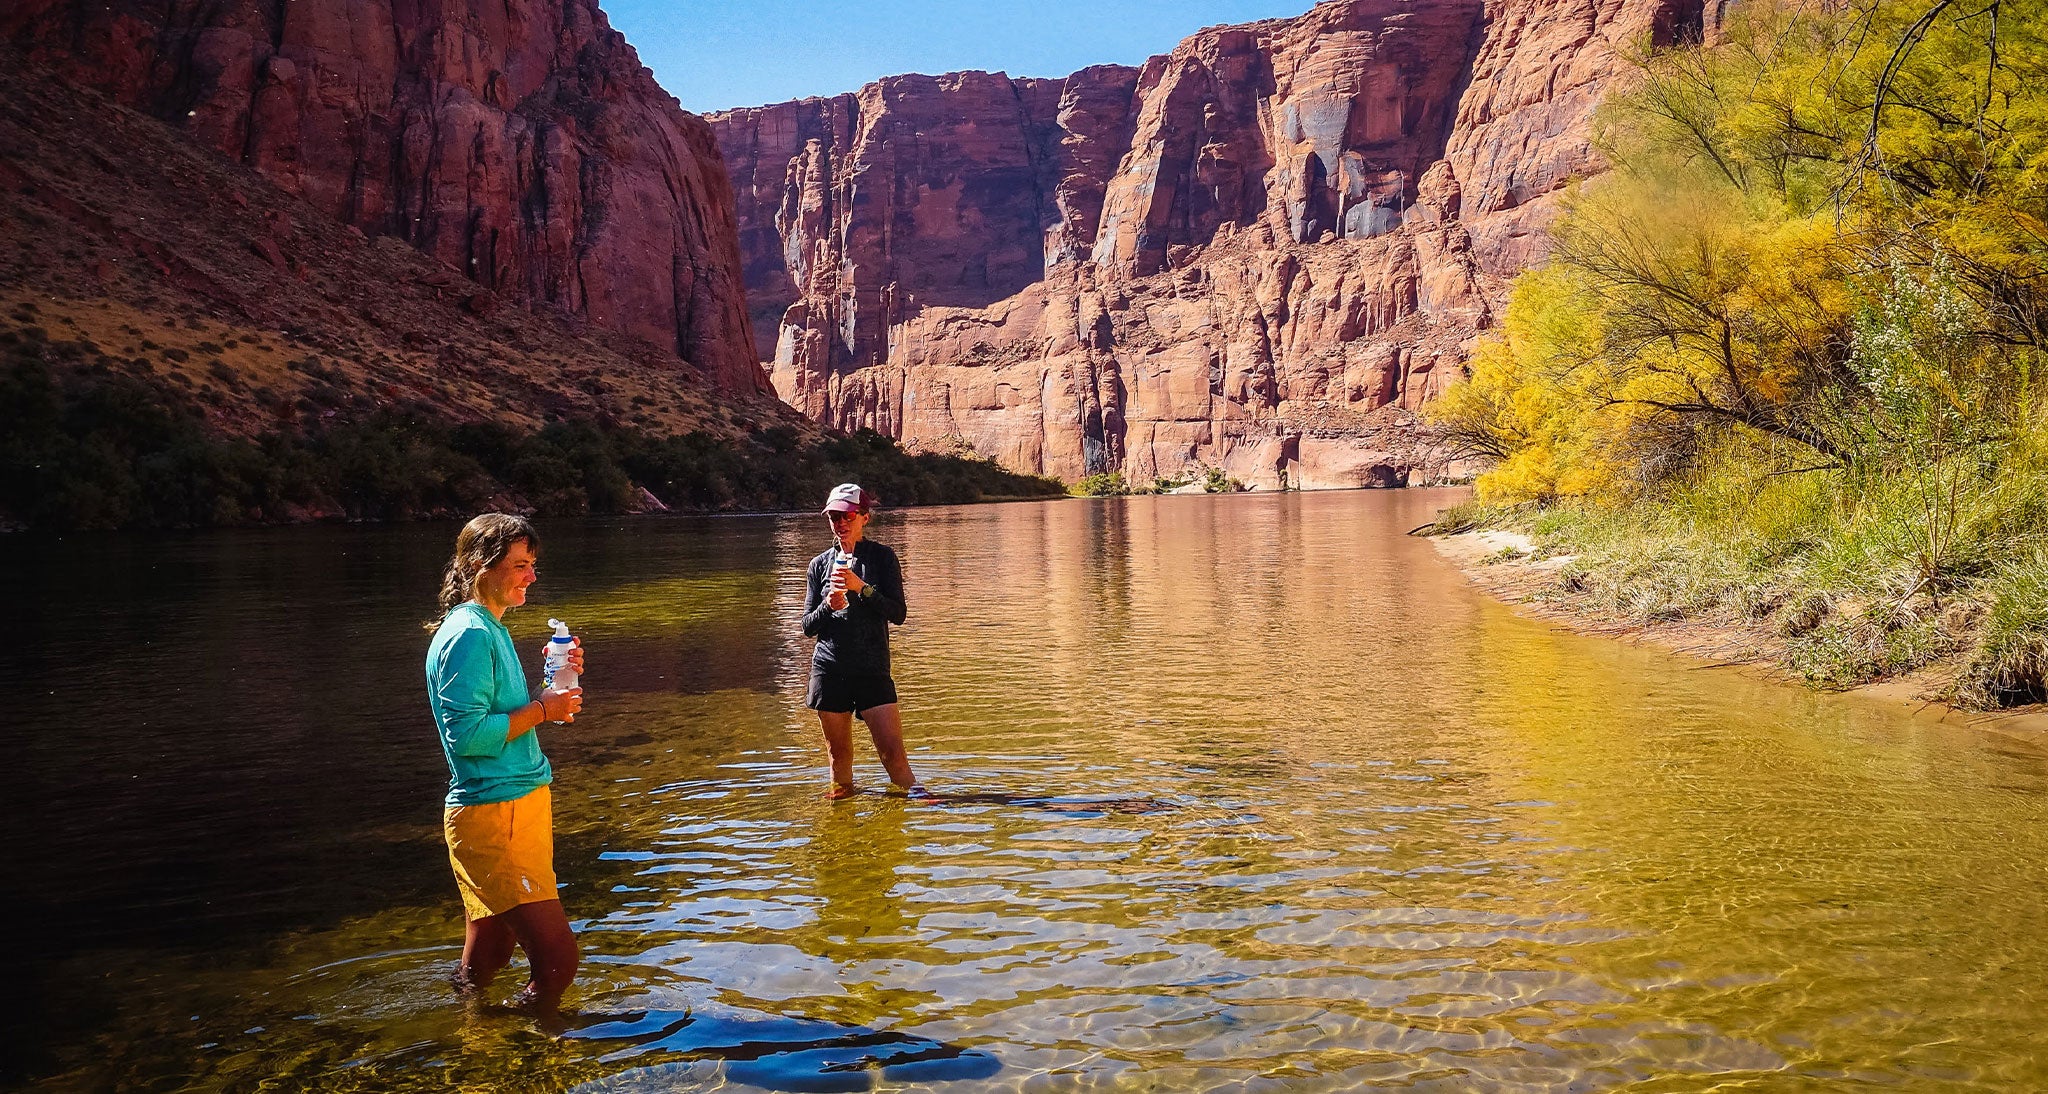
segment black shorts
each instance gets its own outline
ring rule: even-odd
[[[837,713],[858,712],[898,702],[898,698],[893,679],[887,675],[858,675],[835,672],[814,666],[809,683],[806,706],[816,711]]]

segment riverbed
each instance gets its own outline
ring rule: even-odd
[[[826,545],[822,518],[773,516],[543,522],[541,581],[507,623],[536,663],[550,613],[571,621],[588,648],[586,715],[540,732],[556,768],[557,868],[586,959],[566,1031],[457,1005],[447,985],[462,925],[437,826],[445,778],[419,670],[452,525],[313,527],[165,537],[82,537],[0,543],[18,684],[4,732],[13,785],[0,812],[28,937],[28,1018],[0,1035],[5,1082],[47,1090],[1353,1090],[1837,1089],[2015,1090],[2047,1086],[2044,806],[2048,751],[1873,701],[1828,696],[1516,617],[1407,532],[1460,495],[1418,490],[1070,500],[887,512],[870,532],[903,556],[911,606],[895,658],[912,761],[932,800],[869,793],[831,804],[815,721],[801,706],[809,652],[798,631],[803,561]],[[862,782],[886,782],[862,740]]]

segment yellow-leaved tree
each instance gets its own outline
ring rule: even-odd
[[[1431,410],[1432,419],[1461,447],[1497,461],[1479,483],[1481,496],[1498,500],[1637,496],[1729,443],[1805,453],[1804,468],[1845,468],[1894,457],[1900,423],[1857,360],[1871,311],[1907,282],[1961,285],[1976,323],[1955,345],[1918,363],[1922,383],[2003,394],[1964,400],[1976,414],[2007,421],[2022,400],[2028,355],[2048,338],[2048,5],[1963,7],[1941,0],[1863,0],[1822,6],[1758,2],[1736,9],[1712,47],[1671,50],[1645,58],[1640,84],[1602,108],[1598,137],[1613,169],[1569,194],[1556,225],[1550,266],[1518,279],[1501,330],[1475,347],[1467,383],[1452,388]]]

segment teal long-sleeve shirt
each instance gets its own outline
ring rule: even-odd
[[[456,806],[510,801],[551,782],[551,766],[539,746],[537,730],[508,741],[509,713],[531,703],[525,677],[509,632],[485,607],[468,601],[451,610],[430,642],[425,663],[429,700],[452,777],[445,804]]]

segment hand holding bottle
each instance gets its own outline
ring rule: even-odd
[[[849,596],[859,596],[868,585],[852,568],[851,556],[841,556],[846,559],[835,572],[835,584]]]
[[[574,715],[582,707],[582,690],[579,683],[584,663],[584,654],[579,640],[570,634],[567,624],[557,619],[549,619],[553,634],[544,650],[543,709],[555,711],[563,716],[551,719],[560,722],[573,721]]]
[[[849,577],[858,580],[851,570],[853,559],[852,553],[841,550],[835,553],[827,590],[827,604],[834,611],[844,610],[848,605]]]
[[[537,700],[541,703],[545,720],[561,723],[573,722],[583,706],[583,690],[580,686],[566,689],[548,688],[543,690]]]

